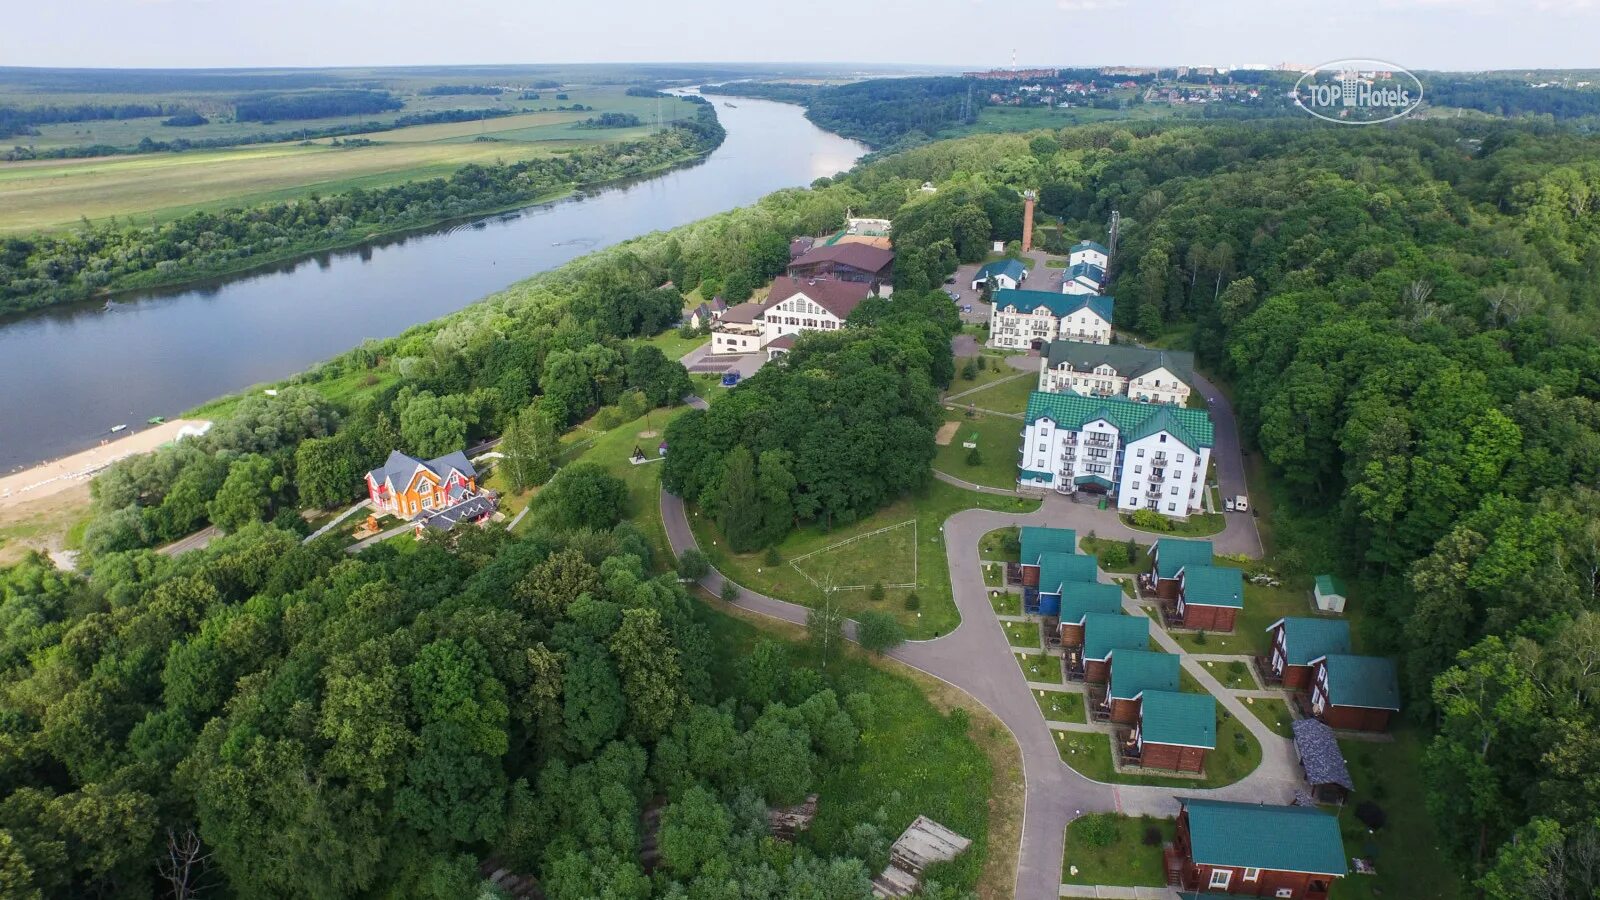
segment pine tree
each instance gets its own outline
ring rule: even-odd
[[[725,457],[722,475],[715,499],[714,506],[719,527],[727,538],[730,548],[737,552],[743,552],[759,545],[762,519],[762,505],[757,483],[755,462],[749,450],[742,445],[733,448]]]

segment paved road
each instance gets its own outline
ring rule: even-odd
[[[1277,736],[1222,688],[1199,661],[1185,660],[1185,667],[1254,733],[1265,749],[1263,766],[1241,782],[1212,792],[1110,785],[1089,780],[1065,765],[1020,668],[1012,660],[1012,649],[988,601],[977,549],[982,534],[1009,525],[1040,524],[1086,529],[1088,523],[1102,536],[1126,536],[1115,516],[1052,495],[1035,513],[1019,514],[973,509],[953,514],[944,525],[951,583],[962,624],[949,634],[933,640],[906,643],[890,655],[963,690],[1000,718],[1015,737],[1023,760],[1025,787],[1024,821],[1015,896],[1029,900],[1057,897],[1060,889],[1064,830],[1069,821],[1083,813],[1116,810],[1131,814],[1174,815],[1177,793],[1278,802],[1291,799],[1296,769],[1288,741]],[[663,491],[660,503],[670,544],[675,554],[696,545],[682,500]],[[741,589],[737,605],[784,621],[804,624],[805,607]],[[723,576],[715,570],[701,581],[707,589],[720,594]],[[1157,639],[1171,652],[1182,649],[1157,629]],[[1141,614],[1130,600],[1130,612]]]
[[[173,557],[204,548],[222,534],[214,524],[164,546],[157,548],[155,552],[162,555]]]

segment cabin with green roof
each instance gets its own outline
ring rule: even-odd
[[[1207,752],[1216,747],[1216,700],[1210,694],[1182,693],[1176,691],[1146,690],[1137,699],[1137,720],[1130,736],[1119,742],[1124,764],[1202,775]]]
[[[1038,586],[1040,558],[1047,553],[1076,553],[1077,540],[1075,530],[1042,526],[1021,526],[1019,536],[1022,583],[1025,588]]]
[[[1180,575],[1187,566],[1211,566],[1214,560],[1214,549],[1211,541],[1175,538],[1160,538],[1153,543],[1150,551],[1151,569],[1141,580],[1141,588],[1163,600],[1176,600],[1180,591]]]
[[[1400,710],[1400,695],[1395,662],[1390,658],[1335,654],[1330,654],[1313,661],[1313,681],[1310,697],[1310,714],[1337,730],[1380,732],[1387,731],[1393,714]]]
[[[1174,844],[1164,852],[1169,883],[1181,891],[1197,892],[1199,896],[1241,895],[1302,900],[1327,900],[1335,881],[1348,873],[1346,855],[1337,818],[1314,807],[1273,805],[1180,797]]]
[[[1191,629],[1228,633],[1233,631],[1237,614],[1244,608],[1243,572],[1237,568],[1207,565],[1184,566],[1178,578],[1179,587],[1178,596],[1170,608],[1169,624]]]
[[[1325,612],[1340,613],[1344,611],[1346,600],[1346,589],[1341,579],[1331,574],[1324,574],[1315,576],[1314,597],[1317,608]]]
[[[1060,597],[1059,620],[1059,639],[1063,648],[1080,648],[1083,644],[1083,629],[1086,616],[1092,613],[1117,615],[1123,613],[1123,592],[1119,585],[1095,581],[1091,582],[1071,582],[1063,585]]]
[[[1108,658],[1116,650],[1148,650],[1150,645],[1148,617],[1120,614],[1090,613],[1084,617],[1084,644],[1080,650],[1067,650],[1065,662],[1068,671],[1081,673],[1083,680],[1092,684],[1105,684],[1109,674]]]
[[[1257,658],[1258,667],[1268,682],[1276,682],[1286,689],[1309,690],[1313,677],[1312,661],[1328,655],[1348,655],[1351,651],[1350,625],[1347,620],[1307,617],[1284,617],[1265,629],[1271,636],[1272,651],[1265,660]]]
[[[1137,722],[1139,696],[1146,691],[1179,691],[1181,666],[1178,655],[1146,650],[1124,650],[1113,651],[1108,661],[1108,686],[1103,697],[1095,696],[1090,706],[1097,718],[1109,717],[1112,722],[1127,725]]]

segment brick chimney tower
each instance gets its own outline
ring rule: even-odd
[[[1024,192],[1024,212],[1022,238],[1022,248],[1025,253],[1032,250],[1032,236],[1036,193],[1030,190]]]

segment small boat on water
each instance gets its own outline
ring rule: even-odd
[[[737,108],[737,106],[730,102],[724,102],[724,106],[728,108]]]
[[[111,433],[119,433],[127,428],[127,424],[118,424],[120,425],[113,426],[110,430]]]
[[[147,419],[147,424],[154,426],[163,424],[165,421],[164,417],[160,416],[154,416]]]
[[[109,300],[104,304],[103,310],[108,311],[112,310],[114,307],[114,302]]]

